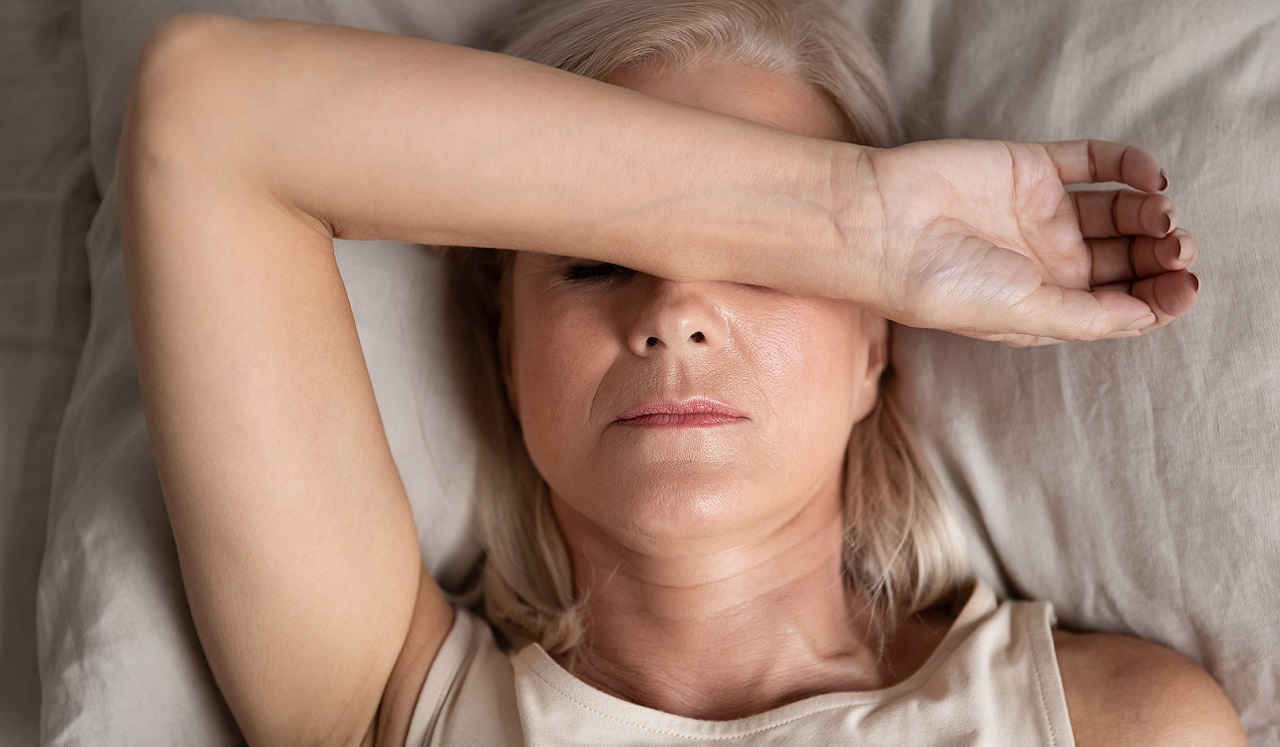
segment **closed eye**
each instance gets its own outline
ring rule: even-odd
[[[635,275],[637,271],[617,264],[591,261],[579,261],[568,264],[563,271],[563,279],[572,282],[580,282],[625,280]]]

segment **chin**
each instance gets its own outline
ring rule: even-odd
[[[758,526],[762,511],[767,510],[761,496],[778,494],[749,483],[740,468],[674,465],[660,470],[646,470],[642,473],[616,477],[608,481],[612,490],[596,492],[595,505],[576,507],[585,517],[623,543],[703,540],[734,534],[746,527]]]

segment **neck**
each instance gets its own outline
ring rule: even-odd
[[[841,571],[842,523],[838,485],[821,493],[777,530],[732,547],[705,554],[636,552],[608,539],[557,500],[557,516],[570,542],[576,582],[586,595],[589,632],[586,654],[572,665],[575,675],[600,689],[630,701],[671,713],[710,720],[737,718],[823,692],[876,689],[895,681],[863,596],[848,586]]]

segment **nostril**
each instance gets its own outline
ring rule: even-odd
[[[690,338],[693,342],[698,343],[702,343],[705,339],[704,334],[700,331],[695,331]]]
[[[646,339],[646,346],[651,348],[658,344],[658,338],[651,336]]]

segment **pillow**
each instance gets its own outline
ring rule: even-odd
[[[1266,435],[1275,431],[1277,393],[1266,377],[1277,362],[1276,299],[1261,289],[1258,259],[1267,228],[1276,228],[1276,179],[1260,172],[1278,154],[1263,125],[1276,113],[1275,63],[1261,53],[1276,36],[1275,11],[1231,10],[1165,0],[1096,0],[1069,7],[1028,7],[1010,0],[949,3],[938,0],[873,0],[856,8],[882,43],[914,137],[949,135],[1046,139],[1089,135],[1141,143],[1164,158],[1186,222],[1203,240],[1201,309],[1143,340],[1015,351],[916,330],[901,330],[897,357],[946,482],[972,515],[973,550],[984,575],[1007,593],[1051,599],[1065,624],[1124,631],[1170,643],[1210,666],[1243,712],[1255,743],[1276,739],[1277,633],[1256,624],[1276,603],[1276,516],[1268,510]],[[92,325],[59,444],[45,563],[40,580],[42,735],[47,743],[228,743],[240,738],[203,661],[182,594],[173,545],[146,441],[129,344],[116,217],[114,162],[124,100],[140,41],[163,18],[189,10],[327,21],[467,43],[486,18],[508,11],[513,2],[375,3],[371,0],[293,2],[82,0],[95,170],[105,200],[90,234]],[[429,254],[405,245],[336,243],[382,414],[417,519],[425,559],[446,583],[456,583],[476,556],[465,529],[474,453],[454,369],[445,363],[449,320],[439,315],[440,269]],[[1227,316],[1236,297],[1249,302],[1249,321]],[[1248,115],[1230,123],[1212,117],[1233,109]]]
[[[1158,156],[1166,170],[1182,222],[1200,238],[1200,303],[1188,316],[1141,339],[1016,350],[930,331],[899,329],[894,359],[947,486],[974,518],[972,550],[983,576],[1007,595],[1051,600],[1064,627],[1127,633],[1172,646],[1208,668],[1241,713],[1253,745],[1280,745],[1280,534],[1277,440],[1280,411],[1280,300],[1271,274],[1280,227],[1280,55],[1280,4],[1165,0],[1093,0],[1069,3],[1020,3],[1009,0],[885,0],[865,11],[866,22],[883,47],[912,139],[960,137],[1048,140],[1094,137],[1136,144]]]
[[[88,105],[78,20],[79,0],[7,0],[0,4],[0,189],[0,674],[0,745],[36,744],[39,735],[40,687],[37,659],[36,594],[44,544],[54,447],[88,319],[88,295],[85,235],[98,203],[88,156]]]

